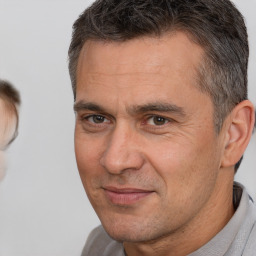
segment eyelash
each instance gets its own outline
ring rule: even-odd
[[[146,126],[150,126],[152,128],[157,129],[162,128],[173,120],[172,120],[169,118],[164,117],[159,115],[148,115],[150,116],[146,116],[146,117],[142,123],[142,124]],[[88,124],[96,127],[96,126],[100,127],[105,124],[111,122],[110,118],[107,118],[106,116],[99,114],[92,114],[90,115],[83,116],[80,118],[82,122],[83,121],[85,120],[89,123]],[[152,118],[153,122],[158,120],[153,120],[153,119],[155,118],[161,119],[157,121],[163,122],[163,124],[158,124],[160,125],[154,124],[149,124],[149,120]],[[96,123],[98,122],[89,121],[90,118],[98,118],[96,117],[101,118],[105,120],[102,122]]]
[[[146,119],[147,124],[155,128],[161,128],[167,124],[170,123],[171,120],[168,118],[162,117],[164,116],[156,115],[150,115],[152,116],[148,116]],[[149,120],[152,119],[152,122],[157,121],[163,122],[163,124],[161,124],[157,125],[156,123],[152,124],[149,124]],[[154,119],[158,119],[159,120],[154,120]]]
[[[84,121],[86,121],[89,125],[94,126],[101,126],[106,123],[111,123],[110,122],[110,119],[104,116],[105,115],[97,114],[89,114],[91,115],[87,115],[81,116],[80,120],[83,122]],[[92,122],[94,121],[89,121],[90,118],[95,118],[97,117],[104,118],[104,120],[102,123]],[[105,120],[109,120],[106,122],[105,121]]]

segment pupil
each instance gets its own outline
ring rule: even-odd
[[[165,124],[165,118],[161,117],[154,117],[154,123],[157,125],[161,125]]]
[[[100,123],[104,122],[104,117],[102,116],[97,115],[93,117],[94,122],[96,123]]]

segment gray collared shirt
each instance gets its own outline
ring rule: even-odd
[[[256,256],[256,207],[243,186],[239,184],[235,184],[243,189],[242,194],[237,210],[234,215],[223,229],[205,245],[189,255],[190,256]],[[82,253],[82,256],[125,256],[124,249],[122,244],[110,238],[104,230],[102,226],[99,226],[90,233]],[[235,189],[233,194],[237,193]]]

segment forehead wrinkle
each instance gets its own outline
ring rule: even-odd
[[[140,86],[147,86],[150,90],[154,87],[159,87],[165,81],[166,77],[156,74],[150,73],[152,74],[146,73],[142,74],[142,72],[132,73],[114,74],[94,73],[90,73],[86,75],[86,79],[79,79],[77,86],[77,91],[80,90],[83,92],[83,88],[87,89],[87,97],[88,94],[94,98],[97,96],[93,92],[95,89],[97,92],[104,93],[107,95],[113,96],[116,95],[116,100],[120,100],[119,94],[126,90],[128,91],[124,93],[130,93],[129,89],[130,90],[135,90],[140,88]],[[114,94],[110,92],[113,92],[110,90],[114,90]],[[82,94],[86,95],[86,93]]]
[[[166,42],[169,37],[160,38],[156,39],[149,37],[137,39],[130,40],[127,42],[108,42],[94,41],[90,40],[85,43],[80,54],[78,64],[78,70],[83,65],[85,69],[90,68],[90,70],[100,70],[110,74],[112,73],[117,74],[128,74],[127,69],[132,71],[135,73],[141,70],[144,73],[160,72],[163,69],[168,69],[169,65],[166,62],[167,59],[164,52],[163,54],[159,49],[166,48],[168,47],[162,45],[162,43]],[[149,48],[153,50],[149,54],[145,54],[145,48]],[[105,64],[101,61],[97,61],[102,59],[103,57]],[[137,47],[133,47],[134,44]],[[141,56],[140,51],[142,54]]]
[[[97,81],[105,78],[103,77],[119,77],[126,76],[141,75],[146,77],[144,78],[146,78],[157,75],[165,75],[170,72],[169,67],[162,65],[144,65],[143,68],[139,64],[138,67],[134,66],[130,69],[119,68],[110,70],[111,69],[108,70],[104,68],[100,69],[95,68],[95,70],[93,69],[88,72],[85,68],[85,72],[82,74],[85,76],[93,82],[99,82]],[[146,69],[145,70],[145,66],[151,67],[152,68]]]

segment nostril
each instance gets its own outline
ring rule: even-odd
[[[136,170],[140,169],[143,162],[141,147],[139,142],[139,138],[127,121],[122,119],[121,121],[117,122],[115,128],[108,139],[107,144],[105,144],[106,147],[102,153],[100,160],[100,163],[108,173],[119,174],[128,169],[131,170]]]

